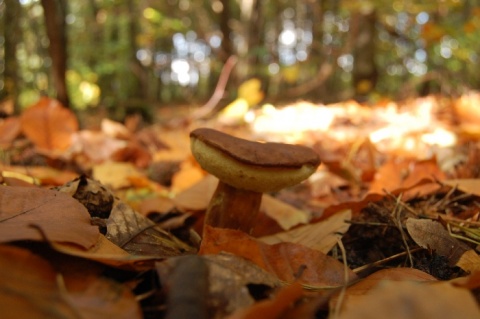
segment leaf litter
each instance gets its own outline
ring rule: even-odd
[[[0,122],[0,130],[10,131],[2,140],[3,155],[0,212],[0,260],[3,272],[0,291],[15,291],[17,295],[1,295],[6,317],[67,317],[190,318],[193,313],[206,318],[370,318],[399,317],[477,318],[479,314],[478,245],[480,241],[478,187],[479,133],[475,130],[476,120],[464,115],[478,102],[478,94],[457,101],[433,96],[400,103],[366,106],[351,101],[325,106],[303,102],[280,107],[270,106],[254,109],[232,106],[218,117],[190,122],[176,120],[140,128],[136,118],[127,119],[124,124],[105,119],[98,129],[79,129],[74,116],[58,106],[54,100],[43,99],[19,120],[7,119]],[[209,126],[243,138],[305,144],[320,153],[323,164],[307,182],[266,196],[255,229],[251,234],[203,226],[203,216],[217,181],[201,170],[189,153],[188,133],[198,126]],[[439,108],[447,105],[460,114],[461,118],[440,117]],[[45,120],[37,125],[30,125],[38,116]],[[441,303],[430,303],[432,296]],[[322,113],[322,120],[312,114]]]

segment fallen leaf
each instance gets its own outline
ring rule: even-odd
[[[82,258],[99,262],[106,265],[127,270],[136,271],[142,271],[152,269],[153,263],[156,259],[149,257],[130,254],[110,241],[104,236],[100,234],[99,239],[95,245],[87,250],[82,250],[75,246],[64,243],[53,243],[52,248],[59,252],[68,255]]]
[[[344,222],[351,219],[351,210],[344,210],[324,220],[295,228],[289,231],[278,233],[271,235],[258,238],[261,241],[270,245],[285,242],[296,243],[322,252],[326,254],[336,245],[338,241],[349,228],[350,224]]]
[[[215,312],[210,318],[222,318],[236,311],[250,306],[254,304],[255,300],[249,291],[248,286],[255,286],[269,288],[279,287],[281,284],[278,278],[251,262],[243,258],[227,253],[221,253],[217,255],[208,255],[200,256],[206,264],[208,268],[208,294],[203,297],[208,301],[210,310]],[[168,281],[177,264],[184,257],[172,257],[156,263],[156,269],[162,282]]]
[[[126,126],[121,123],[105,118],[104,117],[101,121],[101,131],[107,135],[113,138],[122,139],[127,140],[131,138],[131,133],[126,127]]]
[[[145,175],[131,163],[117,162],[106,162],[101,164],[93,166],[92,177],[99,181],[103,184],[113,189],[119,189],[131,186],[131,177],[144,177]]]
[[[98,239],[99,234],[97,226],[91,225],[90,216],[86,208],[77,201],[68,195],[61,192],[39,188],[0,186],[0,242],[5,242],[19,240],[44,240],[43,234],[51,241],[66,242],[73,243],[85,248],[93,247]]]
[[[148,216],[150,214],[154,213],[158,213],[163,214],[173,210],[175,207],[173,200],[171,198],[164,196],[159,196],[157,197],[149,198],[142,200],[138,207],[138,212],[144,216]]]
[[[274,274],[279,278],[287,283],[291,283],[297,280],[303,284],[316,287],[335,287],[343,285],[357,277],[353,272],[338,261],[316,250],[311,249],[301,245],[292,243],[281,243],[273,245],[269,245],[261,242],[249,236],[243,232],[235,230],[216,228],[206,225],[199,253],[204,255],[211,254],[217,254],[223,251],[231,253],[245,258],[253,262],[262,268]],[[347,278],[344,277],[346,271],[347,273]]]
[[[181,241],[170,233],[160,228],[153,222],[144,216],[138,213],[120,200],[116,200],[111,213],[107,221],[107,231],[106,238],[125,250],[130,253],[136,255],[145,255],[158,258],[165,257],[178,256],[187,253],[194,253],[196,249]]]
[[[401,188],[410,188],[424,179],[436,180],[441,181],[445,179],[445,174],[440,169],[435,159],[424,160],[420,161],[416,160],[401,160],[395,159],[388,162],[378,169],[374,179],[370,186],[369,192],[381,194],[386,191],[391,192]],[[415,189],[415,192],[423,194],[427,193],[431,191],[430,187],[438,187],[438,185],[432,185],[426,184],[420,189]]]
[[[179,172],[175,173],[172,179],[172,183],[171,188],[174,193],[178,193],[183,191],[189,188],[193,185],[202,180],[205,175],[201,168],[197,164],[193,163],[191,159],[183,161],[180,165],[180,169]]]
[[[478,196],[480,196],[480,179],[449,179],[451,180],[446,180],[442,181],[443,184],[448,186],[455,187],[459,190],[466,193],[471,194]]]
[[[480,288],[480,271],[477,271],[473,272],[469,275],[462,277],[455,278],[449,281],[455,286],[460,287],[471,290],[475,289]]]
[[[65,318],[78,319],[80,314],[82,318],[100,319],[111,317],[123,319],[142,318],[140,308],[131,292],[125,287],[112,281],[92,276],[84,276],[80,278],[66,274],[59,274],[50,264],[47,260],[25,249],[4,245],[0,245],[0,290],[0,307],[3,319],[33,318],[40,319]]]
[[[121,140],[108,136],[102,132],[86,130],[82,130],[77,134],[76,138],[76,142],[77,146],[80,150],[81,154],[87,157],[90,163],[88,164],[90,165],[110,160],[113,154],[123,149],[127,146],[128,142],[124,140]]]
[[[457,288],[446,282],[428,284],[408,281],[384,281],[355,304],[355,307],[349,307],[338,316],[339,319],[385,319],[383,318],[396,319],[429,318],[443,319],[458,318],[480,318],[480,313],[477,303],[469,291],[465,289]]]
[[[13,116],[7,118],[0,121],[0,145],[3,147],[9,147],[14,140],[20,135],[21,131],[21,126],[20,119],[17,117]]]
[[[61,154],[67,150],[72,144],[74,135],[78,130],[78,122],[74,113],[70,110],[64,107],[58,101],[43,96],[38,102],[27,109],[23,112],[20,119],[23,133],[33,142],[38,149],[45,152],[50,155],[54,155]]]
[[[166,145],[166,148],[159,148],[157,152],[154,153],[153,159],[156,163],[156,161],[176,161],[180,162],[186,159],[191,156],[190,147],[190,140],[189,133],[182,129],[173,130],[165,129],[155,129],[155,135],[159,137],[163,145]]]
[[[57,186],[62,185],[75,178],[78,176],[78,173],[64,169],[61,170],[46,166],[10,166],[0,165],[0,169],[5,172],[6,171],[30,177],[29,180],[30,180],[37,185],[50,186]]]
[[[183,191],[178,193],[173,199],[175,206],[180,210],[185,212],[188,211],[199,211],[206,210],[214,192],[217,186],[218,180],[215,176],[209,174],[189,188]]]
[[[459,260],[456,263],[456,265],[466,271],[471,273],[480,271],[480,257],[476,251],[472,249],[470,249],[460,256]]]
[[[447,257],[450,266],[455,266],[464,253],[470,250],[469,246],[450,236],[449,232],[438,222],[426,219],[407,218],[406,225],[408,232],[414,241],[420,246],[426,249],[432,249],[439,255]]]
[[[269,217],[274,220],[285,230],[289,229],[300,224],[304,224],[308,222],[311,216],[308,212],[298,209],[271,196],[267,194],[262,195],[262,200],[260,210],[262,212]]]
[[[272,299],[263,300],[248,308],[240,310],[232,315],[227,317],[227,319],[254,319],[258,318],[267,319],[274,319],[278,318],[287,310],[292,307],[294,303],[304,295],[303,288],[299,283],[294,283],[292,284],[281,288]]]

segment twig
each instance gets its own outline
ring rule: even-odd
[[[411,249],[410,252],[405,251],[391,256],[378,261],[358,267],[352,270],[355,273],[359,273],[365,270],[375,266],[381,265],[385,263],[406,255],[410,253],[410,254],[418,251],[424,249],[420,247],[416,247],[418,248]]]
[[[346,251],[344,246],[343,243],[340,238],[336,241],[339,247],[342,254],[342,258],[344,263],[344,279],[345,283],[341,288],[335,307],[333,318],[339,318],[341,307],[344,301],[345,294],[347,285],[349,281],[347,260]]]

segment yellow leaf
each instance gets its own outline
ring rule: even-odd
[[[247,102],[248,106],[252,106],[257,104],[264,98],[264,94],[261,89],[261,81],[255,77],[244,82],[239,86],[238,91],[238,99],[243,99]]]
[[[220,114],[218,119],[221,123],[230,124],[235,124],[243,121],[245,116],[249,109],[248,101],[242,98],[238,98],[232,102],[224,108]]]
[[[472,249],[471,249],[462,254],[462,255],[456,264],[456,265],[464,270],[469,272],[472,273],[478,271],[480,271],[480,256]]]

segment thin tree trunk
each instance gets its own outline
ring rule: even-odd
[[[21,28],[19,27],[20,5],[18,1],[12,1],[9,5],[5,7],[4,28],[5,43],[4,48],[5,67],[4,74],[4,89],[0,98],[1,99],[7,98],[13,100],[15,113],[18,113],[18,109],[17,104],[19,80],[18,73],[18,62],[16,56],[16,47],[21,38]]]
[[[355,98],[361,101],[365,99],[375,88],[378,76],[378,71],[375,62],[375,42],[376,14],[375,10],[368,12],[360,12],[354,13],[353,18],[357,28],[354,32],[356,32],[354,48],[353,84],[355,92]]]
[[[220,15],[219,20],[220,29],[222,33],[223,39],[221,43],[222,53],[222,61],[225,63],[229,57],[234,54],[232,46],[232,41],[230,36],[231,32],[231,29],[229,25],[229,22],[231,18],[231,13],[230,0],[220,0],[223,6],[223,10]]]
[[[50,42],[49,47],[49,52],[52,62],[52,72],[53,82],[56,92],[56,97],[66,108],[70,105],[66,82],[67,58],[67,48],[66,25],[65,19],[66,13],[66,4],[65,0],[40,0],[43,8],[46,28],[46,32]]]

